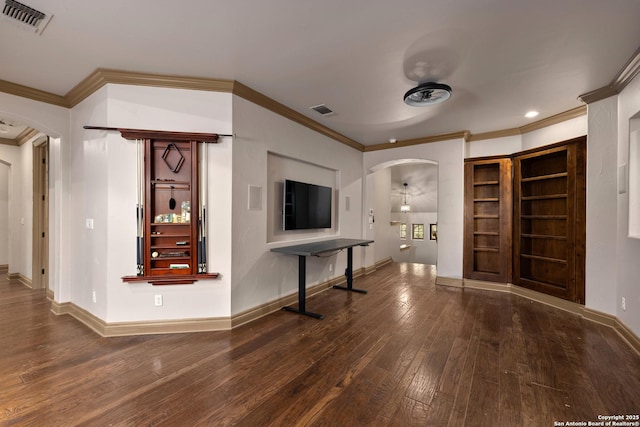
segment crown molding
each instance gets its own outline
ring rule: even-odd
[[[4,80],[0,80],[0,92],[2,92],[21,97],[30,99],[41,102],[63,107],[70,108],[65,97],[33,88],[26,86],[10,82]]]
[[[19,145],[16,140],[3,138],[0,138],[0,144],[4,145],[17,146]]]
[[[570,110],[566,111],[529,124],[520,127],[521,134],[527,133],[547,127],[582,116],[587,114],[587,105],[583,105]]]
[[[71,108],[75,106],[106,84],[116,84],[170,88],[205,91],[226,92],[231,92],[233,87],[233,81],[228,80],[179,76],[148,73],[132,72],[101,68],[96,70],[67,93],[65,96]]]
[[[39,134],[41,133],[37,130],[32,128],[27,128],[17,136],[16,139],[18,145],[22,145]]]
[[[520,128],[511,128],[502,130],[487,132],[475,134],[470,134],[467,140],[468,142],[484,140],[490,139],[494,139],[522,134]]]
[[[365,146],[325,126],[302,114],[272,99],[237,81],[234,81],[233,88],[233,94],[302,125],[335,140],[351,147],[359,151],[365,151]]]
[[[365,152],[374,151],[404,147],[423,144],[443,141],[457,139],[463,139],[467,140],[470,135],[468,131],[460,131],[451,133],[432,136],[399,141],[393,144],[387,143],[377,144],[363,147]]]
[[[607,85],[601,88],[583,94],[578,97],[584,103],[589,104],[621,93],[626,87],[640,72],[640,47],[632,56],[612,81]]]

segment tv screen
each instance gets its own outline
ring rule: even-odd
[[[284,191],[283,225],[284,230],[318,229],[323,228],[331,228],[332,196],[332,188],[306,183],[290,180],[285,180]]]

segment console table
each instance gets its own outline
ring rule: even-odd
[[[364,240],[340,238],[318,242],[276,248],[270,249],[273,252],[299,256],[299,266],[298,283],[299,287],[298,296],[298,308],[287,306],[283,307],[283,310],[294,312],[323,320],[323,315],[307,311],[305,306],[306,292],[306,256],[318,256],[322,254],[347,248],[347,267],[345,271],[347,286],[334,285],[333,288],[349,291],[357,292],[367,294],[366,290],[353,288],[353,247],[358,246],[368,246],[374,240]]]

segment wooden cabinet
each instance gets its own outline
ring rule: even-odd
[[[584,264],[585,248],[586,136],[553,146],[521,153],[514,157],[514,261],[513,266],[514,284],[579,303],[584,303]]]
[[[465,278],[513,284],[579,303],[584,304],[585,294],[586,152],[586,136],[548,146],[517,153],[511,156],[471,159],[465,160],[465,206],[463,274]]]
[[[464,257],[463,269],[465,278],[499,282],[506,282],[511,280],[511,234],[512,212],[512,170],[510,158],[484,158],[465,161],[465,200]]]
[[[189,284],[204,278],[216,278],[218,273],[207,273],[206,248],[206,200],[200,200],[200,187],[206,183],[206,158],[199,162],[199,154],[209,142],[217,142],[218,134],[188,133],[119,129],[124,139],[135,140],[138,145],[139,166],[138,179],[139,183],[138,234],[138,275],[122,277],[125,282],[149,282],[155,285],[174,284]]]
[[[149,140],[145,148],[145,177],[145,206],[147,206],[147,221],[145,221],[145,235],[149,237],[144,242],[144,267],[145,275],[151,276],[164,275],[192,275],[198,272],[197,242],[198,238],[197,217],[192,222],[191,207],[198,209],[197,141],[174,141],[161,138]]]

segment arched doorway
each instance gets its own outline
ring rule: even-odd
[[[394,261],[432,265],[437,265],[438,247],[437,242],[438,192],[438,163],[430,160],[414,159],[401,159],[371,167],[369,178],[373,183],[373,191],[375,202],[375,214],[374,231],[376,244],[374,250],[376,260],[390,258]],[[410,210],[402,212],[401,207],[406,202]]]

